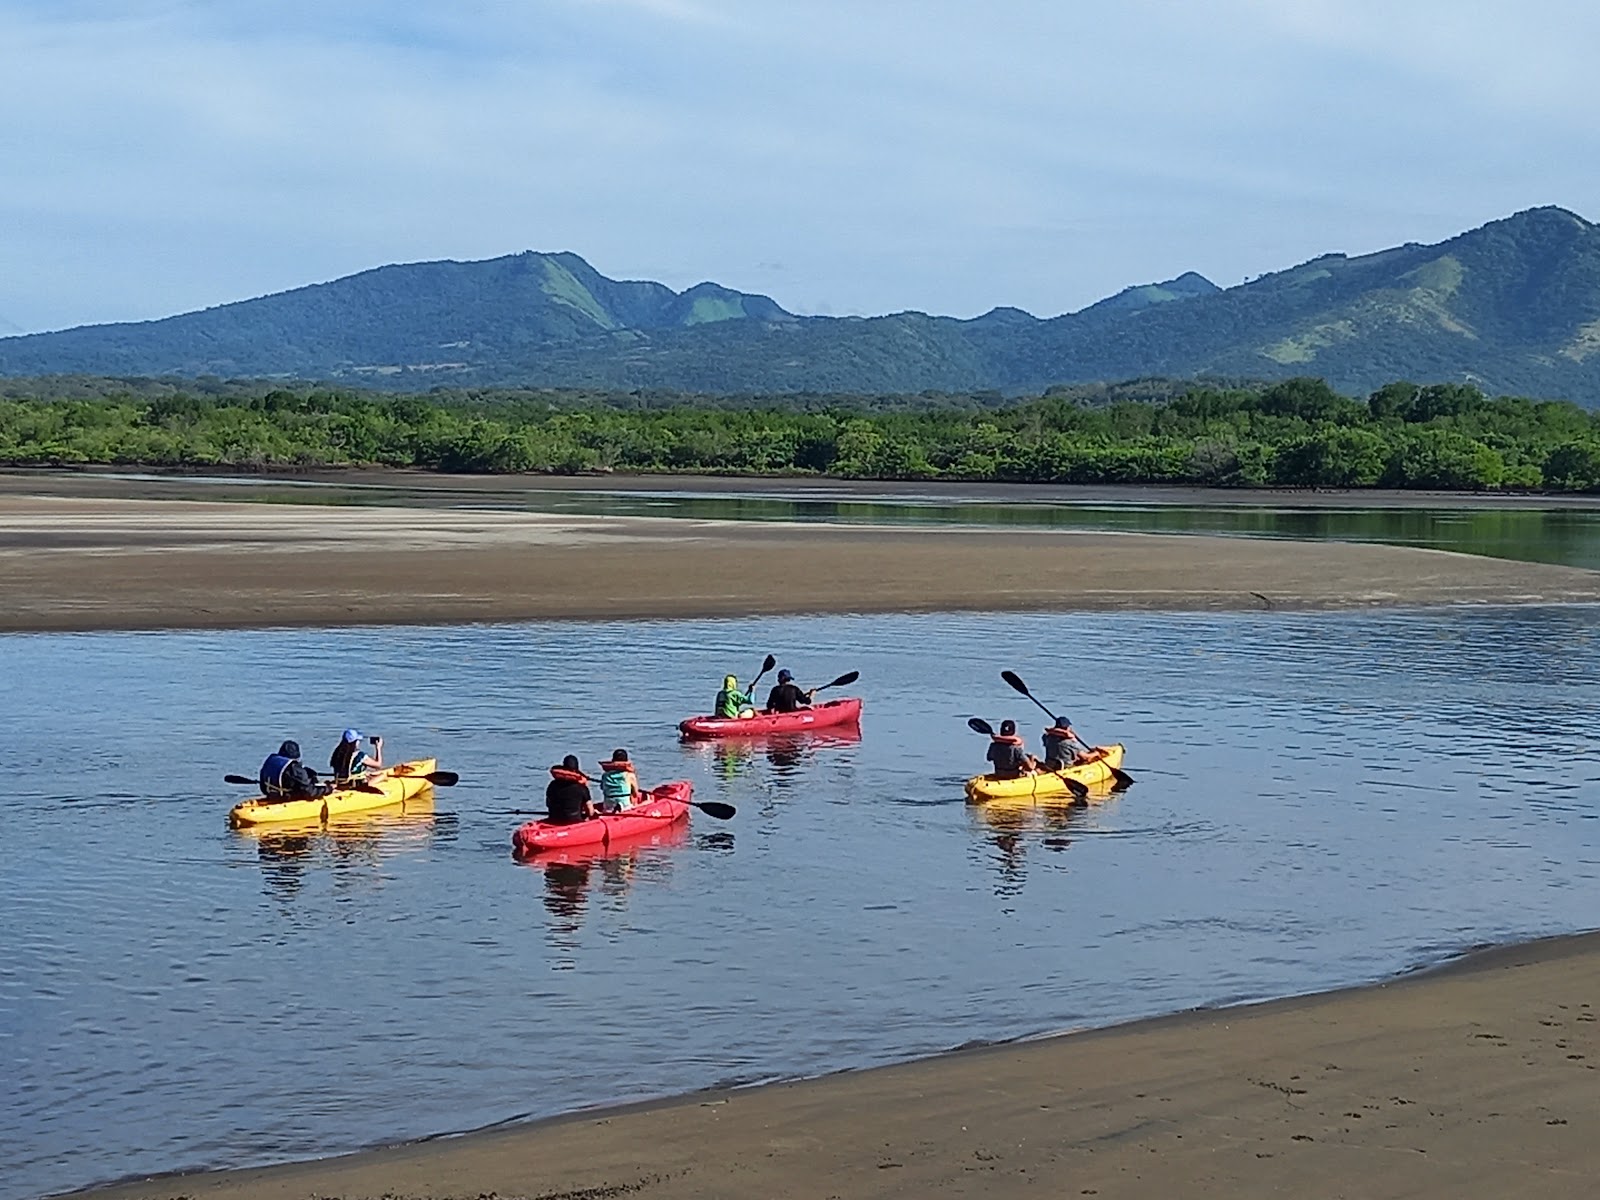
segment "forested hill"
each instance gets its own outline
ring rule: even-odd
[[[968,321],[908,312],[876,318],[795,317],[770,299],[704,284],[678,294],[659,284],[608,280],[575,255],[524,254],[485,262],[394,265],[325,284],[158,321],[0,339],[0,374],[222,375],[340,379],[412,391],[434,386],[562,386],[720,393],[1036,392],[1055,384],[1161,375],[1268,379],[1315,375],[1350,393],[1363,394],[1394,378],[1472,383],[1484,391],[1600,403],[1600,228],[1558,207],[1519,213],[1434,245],[1411,244],[1357,257],[1332,254],[1223,290],[1194,273],[1124,291],[1076,313],[1045,320],[1005,307]]]

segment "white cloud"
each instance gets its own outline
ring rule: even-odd
[[[1582,206],[1596,191],[1593,82],[1584,59],[1600,21],[1586,4],[1339,0],[1084,1],[997,0],[981,7],[961,0],[546,0],[442,6],[249,0],[226,4],[146,2],[0,5],[0,313],[25,328],[154,316],[341,275],[386,261],[490,256],[528,248],[577,250],[608,274],[770,289],[781,303],[864,313],[910,307],[968,315],[1005,303],[1049,313],[1077,307],[1127,284],[1198,268],[1226,284],[1322,251],[1431,239],[1536,202]]]

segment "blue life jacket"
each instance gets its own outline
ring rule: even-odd
[[[267,758],[260,769],[258,782],[264,795],[271,797],[288,797],[290,793],[283,783],[283,776],[295,760],[286,755],[275,753]]]

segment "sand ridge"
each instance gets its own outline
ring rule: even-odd
[[[885,527],[540,514],[459,508],[368,507],[0,494],[0,631],[124,629],[726,616],[788,613],[970,610],[1279,609],[1454,603],[1600,602],[1600,572],[1385,545],[1146,534]]]

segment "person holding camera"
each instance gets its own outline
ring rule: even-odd
[[[330,762],[336,786],[345,787],[356,782],[365,782],[368,773],[383,768],[381,744],[381,737],[374,735],[369,739],[372,747],[372,757],[368,758],[360,746],[364,736],[353,728],[344,730],[340,741],[332,753]]]

